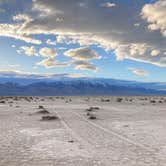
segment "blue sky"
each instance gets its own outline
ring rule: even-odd
[[[166,50],[165,46],[166,42],[166,19],[162,16],[166,15],[166,0],[151,1],[147,0],[128,0],[124,1],[120,0],[96,0],[92,1],[84,0],[80,0],[76,1],[72,0],[65,1],[55,0],[50,0],[46,1],[42,0],[23,1],[15,0],[11,1],[5,0],[0,0],[0,75],[7,72],[24,73],[49,74],[68,74],[76,76],[99,77],[122,79],[126,80],[149,81],[166,81]]]

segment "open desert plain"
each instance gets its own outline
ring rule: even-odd
[[[141,96],[131,97],[121,97],[1,97],[0,102],[0,166],[162,166],[166,165],[166,97],[145,97]]]

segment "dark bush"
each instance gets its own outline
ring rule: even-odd
[[[42,116],[42,121],[47,121],[56,120],[60,119],[56,116]]]

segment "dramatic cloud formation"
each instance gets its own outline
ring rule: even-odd
[[[12,23],[0,23],[0,36],[4,36],[22,40],[34,44],[41,44],[42,41],[33,37],[38,34],[47,35],[53,35],[57,37],[57,42],[65,43],[69,44],[74,43],[80,44],[82,46],[97,45],[95,46],[101,47],[106,50],[110,50],[114,52],[117,60],[129,59],[142,62],[145,62],[164,67],[166,66],[166,60],[165,56],[166,48],[165,49],[166,41],[165,37],[166,29],[166,21],[165,17],[166,5],[166,0],[159,0],[153,3],[146,4],[144,0],[139,0],[129,1],[128,6],[124,0],[118,0],[109,2],[105,2],[97,0],[90,1],[86,0],[69,0],[65,1],[59,0],[32,0],[32,7],[30,11],[14,16]],[[98,58],[97,53],[89,50],[83,50],[79,49],[66,51],[65,55],[70,57],[78,61],[84,61],[90,59],[94,59]],[[56,66],[49,57],[40,64],[47,66]],[[76,69],[94,69],[89,61],[89,67],[86,65],[80,66],[77,61]],[[46,44],[55,44],[49,39]],[[159,50],[158,54],[153,50]],[[47,61],[49,65],[45,65]],[[88,52],[85,55],[84,52]]]
[[[148,76],[149,74],[147,71],[139,69],[131,68],[128,69],[131,70],[133,74],[140,76]]]

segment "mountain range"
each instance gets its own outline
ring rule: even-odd
[[[114,79],[100,78],[89,78],[85,77],[77,78],[66,77],[66,76],[46,78],[40,77],[42,78],[30,77],[7,77],[1,76],[0,79],[0,96],[47,96],[72,95],[70,96],[77,95],[166,95],[166,83],[162,82],[141,82],[121,80]]]

